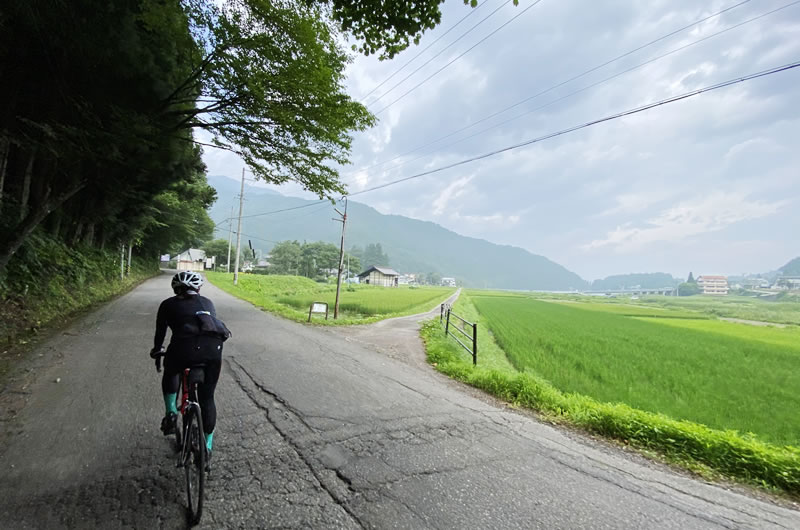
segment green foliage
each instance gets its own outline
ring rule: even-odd
[[[6,274],[0,278],[0,340],[11,346],[31,339],[41,328],[127,290],[142,280],[158,273],[158,261],[133,258],[131,273],[124,280],[120,280],[120,251],[103,251],[90,247],[69,247],[54,238],[37,233],[28,240],[14,257]]]
[[[693,276],[693,273],[690,271],[687,281],[684,283],[696,284],[696,280]]]
[[[202,129],[211,135],[213,144],[238,154],[259,178],[278,184],[293,181],[322,197],[345,192],[334,166],[347,164],[352,139],[351,132],[364,130],[375,123],[375,119],[363,105],[351,99],[344,86],[344,72],[348,59],[337,39],[336,28],[326,22],[317,8],[298,2],[274,2],[266,0],[231,0],[219,3],[211,0],[186,0],[187,11],[194,34],[204,52],[196,61],[198,65],[172,93],[165,102],[169,114],[176,117],[180,128]],[[199,96],[199,105],[183,108],[181,102]]]
[[[207,273],[208,279],[215,285],[230,293],[235,295],[269,311],[290,319],[303,322],[308,319],[308,310],[312,302],[327,302],[332,316],[334,307],[336,284],[321,284],[306,278],[296,276],[260,275],[240,275],[238,285],[234,286],[231,280],[233,275],[222,273]],[[338,320],[314,321],[331,325],[341,325],[373,322],[387,318],[417,313],[430,310],[437,302],[441,302],[453,293],[453,289],[440,288],[434,289],[387,288],[363,285],[352,285],[341,288],[340,299],[340,316]]]
[[[682,283],[678,286],[677,291],[679,296],[691,296],[701,294],[701,289],[695,281],[691,281]]]
[[[269,273],[285,275],[294,274],[321,281],[325,280],[334,274],[333,270],[338,270],[339,262],[339,248],[332,244],[323,242],[303,243],[296,241],[281,241],[274,246],[270,253],[270,262]],[[350,265],[356,270],[359,264],[357,259],[353,258]],[[347,260],[347,253],[344,258],[346,266]]]
[[[346,32],[351,34],[362,42],[353,45],[352,49],[368,55],[380,53],[380,59],[393,58],[396,54],[405,49],[412,43],[418,44],[425,31],[433,28],[440,23],[441,17],[439,6],[445,0],[397,0],[390,3],[376,2],[355,2],[347,0],[306,0],[307,4],[320,3],[329,6],[330,15],[342,28]],[[478,0],[464,0],[464,4],[475,8],[478,4]],[[518,0],[514,0],[514,4],[518,5]]]
[[[428,354],[428,360],[440,371],[459,380],[486,391],[514,404],[538,410],[556,421],[564,421],[600,435],[606,436],[645,450],[658,452],[672,462],[681,464],[697,470],[707,468],[750,483],[781,489],[795,495],[800,494],[800,449],[790,446],[778,447],[732,431],[720,431],[686,421],[677,421],[666,416],[638,410],[622,403],[603,403],[586,396],[562,392],[533,372],[516,373],[480,366],[474,367],[460,354],[458,346],[446,338],[437,320],[425,323],[421,332]]]

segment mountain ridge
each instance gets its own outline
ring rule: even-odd
[[[515,246],[495,244],[486,240],[458,234],[435,223],[393,214],[383,214],[367,205],[350,200],[348,207],[348,221],[345,247],[364,246],[369,243],[380,243],[390,259],[390,264],[361,264],[366,267],[372,265],[389,265],[403,273],[421,273],[434,272],[461,280],[470,287],[529,290],[580,290],[590,285],[578,275],[545,257]],[[242,234],[243,240],[252,239],[254,247],[267,251],[279,240],[322,241],[338,244],[341,234],[341,225],[330,220],[335,214],[331,204],[319,201],[319,207],[311,206],[315,202],[252,186],[246,184]],[[239,183],[225,176],[208,176],[208,183],[217,190],[219,199],[210,210],[211,217],[220,225],[216,236],[227,238],[228,228],[221,222],[229,216],[230,199],[239,193]],[[305,208],[259,216],[255,215],[290,208],[296,208],[307,204]]]

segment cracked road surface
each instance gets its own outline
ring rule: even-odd
[[[218,390],[219,420],[202,528],[800,528],[800,513],[687,478],[565,433],[477,398],[424,366],[397,358],[406,350],[397,347],[389,353],[340,331],[310,327],[278,319],[209,285],[203,288],[235,335],[225,346],[225,362]],[[169,276],[162,275],[92,313],[33,352],[35,376],[22,389],[9,385],[5,392],[24,392],[27,400],[14,419],[2,423],[4,443],[0,455],[0,528],[185,528],[182,474],[175,468],[170,443],[157,431],[163,409],[158,377],[148,356],[158,302],[169,294]]]

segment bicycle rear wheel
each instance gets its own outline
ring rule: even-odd
[[[193,525],[198,523],[201,517],[204,495],[206,450],[199,407],[195,403],[187,412],[185,418],[186,424],[184,445],[185,443],[183,465],[186,477],[186,483],[189,521]]]

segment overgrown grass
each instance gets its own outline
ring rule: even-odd
[[[33,341],[42,329],[57,324],[78,312],[84,310],[126,291],[143,280],[159,273],[158,263],[155,259],[147,261],[134,258],[130,275],[120,281],[120,253],[87,247],[72,248],[45,236],[33,235],[11,260],[5,274],[0,279],[0,338],[5,344],[3,352],[12,351]],[[9,366],[4,361],[0,366],[0,373],[5,373]]]
[[[698,471],[711,470],[736,478],[770,488],[779,488],[795,496],[800,495],[800,449],[790,446],[778,447],[733,431],[716,430],[691,422],[674,420],[664,415],[641,411],[621,403],[604,403],[580,394],[562,392],[545,380],[530,371],[516,372],[479,365],[474,367],[466,360],[452,340],[445,337],[438,320],[424,323],[421,334],[425,342],[429,361],[441,372],[486,391],[514,404],[535,409],[554,419],[571,423],[591,432],[619,440],[635,447],[657,452],[669,460]]]
[[[364,285],[342,286],[340,294],[340,310],[338,319],[333,321],[336,285],[320,284],[304,277],[269,275],[240,275],[238,285],[234,287],[231,273],[208,273],[208,278],[214,285],[259,307],[289,319],[304,322],[308,320],[308,310],[312,302],[326,302],[329,306],[329,319],[315,315],[312,322],[319,324],[335,325],[364,324],[392,317],[408,315],[427,311],[450,296],[455,290],[451,288],[439,288],[435,287],[415,288],[404,287],[392,288]]]
[[[532,371],[549,381],[560,390],[579,393],[602,402],[621,402],[635,408],[702,423],[711,427],[755,433],[764,440],[782,444],[795,444],[800,437],[800,421],[796,421],[800,403],[800,343],[792,344],[788,341],[777,344],[734,335],[662,324],[660,319],[629,318],[621,314],[582,309],[582,304],[556,304],[528,299],[503,299],[472,296],[476,307],[485,317],[500,346],[519,371]]]

